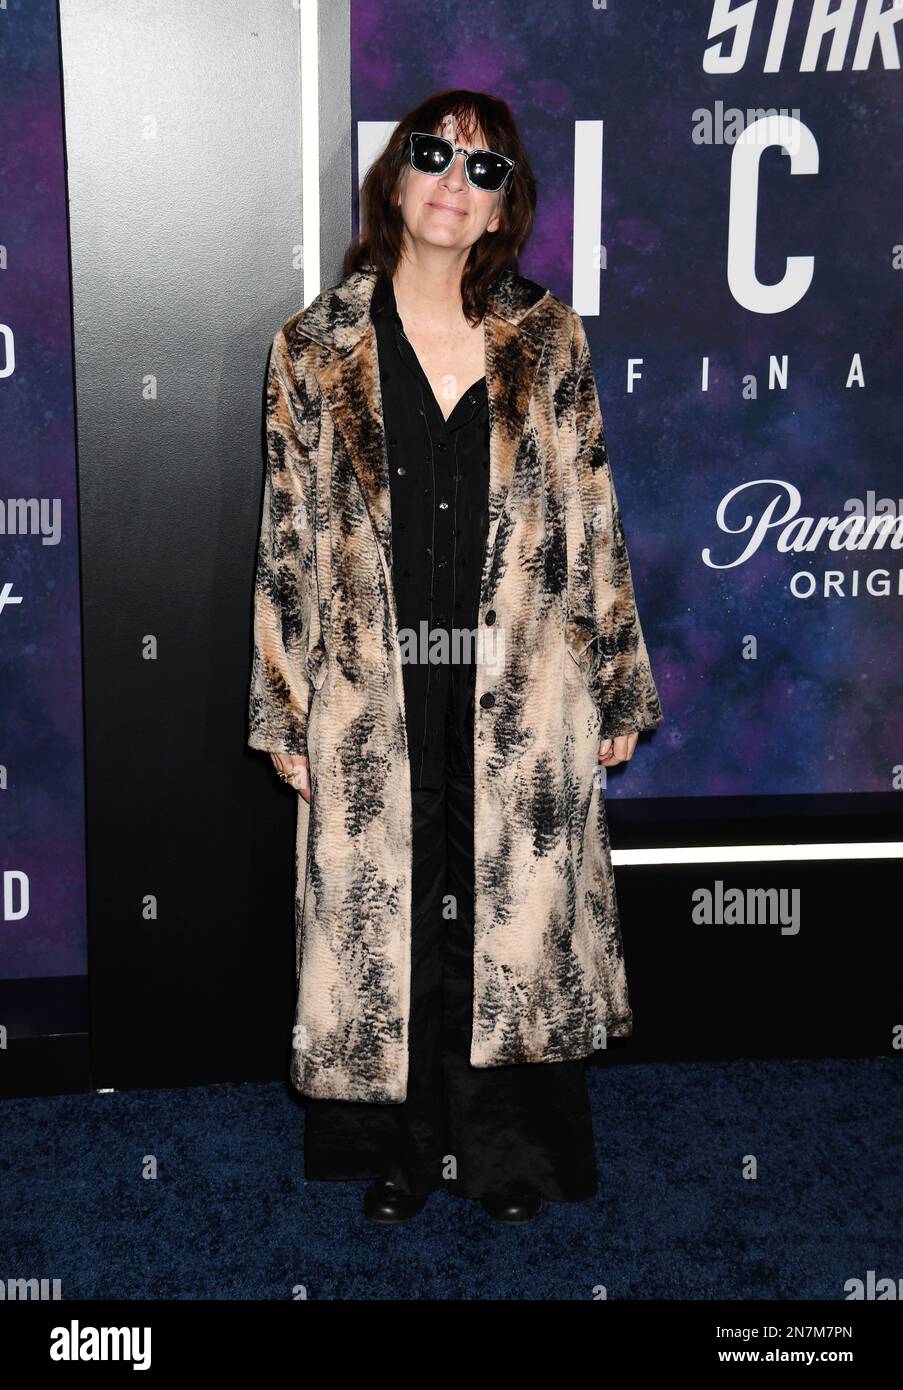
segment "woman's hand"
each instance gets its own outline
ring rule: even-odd
[[[299,792],[305,801],[310,802],[311,796],[309,762],[307,756],[299,755],[270,753],[271,758],[278,771],[288,774],[291,780],[286,783]]]
[[[629,761],[633,755],[638,739],[638,731],[624,735],[602,740],[599,747],[598,761],[607,767],[613,766],[619,763]]]

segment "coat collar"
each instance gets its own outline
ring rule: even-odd
[[[359,484],[375,532],[393,611],[390,484],[375,331],[370,304],[379,277],[376,269],[368,268],[352,273],[338,285],[320,295],[294,319],[289,346],[300,351],[299,335],[311,339],[330,350],[330,355],[314,372]],[[546,315],[540,309],[550,294],[543,286],[508,269],[497,276],[488,299],[485,320],[485,349],[489,412],[489,523],[483,573],[489,572],[497,528],[511,484],[537,370],[547,335]]]
[[[348,353],[368,330],[371,322],[371,301],[379,277],[377,269],[367,268],[352,273],[338,285],[320,294],[295,320],[295,332],[308,337],[343,355]],[[515,327],[522,325],[529,334],[534,326],[523,322],[548,292],[543,286],[508,269],[500,273],[490,289],[487,301],[487,328],[490,317],[496,317]]]

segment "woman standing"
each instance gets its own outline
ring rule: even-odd
[[[512,1225],[531,1220],[546,1199],[569,1202],[594,1196],[597,1174],[584,1058],[632,1028],[599,770],[630,759],[639,733],[664,719],[641,630],[585,333],[577,313],[514,268],[535,216],[535,181],[506,103],[463,90],[430,97],[401,121],[362,186],[362,233],[348,249],[343,280],[289,320],[274,340],[268,378],[268,463],[258,557],[249,745],[269,752],[282,778],[299,791],[296,896],[298,998],[290,1078],[306,1098],[305,1174],[309,1179],[372,1179],[363,1204],[368,1218],[393,1224],[415,1215],[438,1188],[480,1201],[492,1217]]]

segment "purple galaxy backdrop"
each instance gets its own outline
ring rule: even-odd
[[[86,950],[83,734],[74,400],[61,72],[55,0],[12,1],[0,14],[0,118],[3,132],[0,147],[0,240],[5,258],[0,273],[0,515],[7,523],[0,530],[0,762],[5,780],[0,795],[3,918],[0,922],[0,979],[85,974]],[[13,534],[10,499],[28,499],[35,511],[44,504],[44,524],[32,522],[25,534]]]
[[[900,60],[903,6],[855,4],[849,32],[814,40],[811,5],[774,0],[751,4],[662,4],[654,0],[485,1],[352,0],[352,96],[356,228],[358,123],[395,120],[433,91],[454,85],[505,98],[520,125],[539,184],[538,220],[519,269],[573,304],[574,122],[604,121],[601,240],[605,253],[599,314],[585,316],[642,620],[666,719],[651,739],[645,736],[626,775],[609,778],[608,794],[622,796],[746,795],[890,791],[903,756],[900,549],[831,550],[827,533],[811,551],[780,550],[775,523],[739,564],[760,519],[789,519],[792,489],[799,492],[798,516],[844,518],[871,494],[902,510],[903,113]],[[743,236],[742,219],[729,217],[735,141],[717,134],[721,109],[788,112],[805,127],[818,154],[815,173],[792,175],[789,157],[775,146],[761,151],[757,193],[746,203],[746,222],[757,216],[754,275],[768,287],[783,280],[791,257],[813,258],[809,286],[778,312],[739,302],[728,279],[729,232]],[[786,357],[787,389],[769,382],[769,359]],[[720,42],[730,71],[707,71],[703,59]],[[734,488],[763,479],[726,505],[724,529],[717,522],[719,504]],[[872,572],[886,575],[887,595],[865,590]],[[725,33],[709,39],[713,13],[727,16]],[[869,13],[884,10],[878,35],[868,39]],[[714,123],[707,138],[700,111]],[[629,389],[630,361],[640,374]]]

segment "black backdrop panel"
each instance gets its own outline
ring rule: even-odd
[[[76,356],[87,740],[89,964],[92,1001],[92,1084],[100,1088],[280,1076],[286,1063],[292,1001],[294,794],[280,786],[267,757],[245,748],[254,556],[263,484],[263,391],[268,348],[275,332],[302,301],[300,17],[291,5],[153,4],[79,0],[62,6]]]

